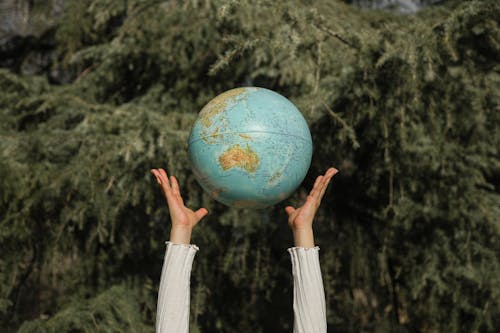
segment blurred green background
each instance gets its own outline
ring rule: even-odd
[[[413,13],[371,10],[340,1],[136,0],[60,0],[38,1],[4,0],[0,6],[0,264],[0,332],[153,332],[158,284],[169,227],[168,209],[149,169],[162,166],[178,177],[189,207],[206,206],[212,214],[195,229],[192,241],[201,248],[194,262],[191,283],[191,332],[291,332],[293,327],[291,263],[285,249],[294,243],[282,208],[287,204],[299,204],[316,176],[332,165],[342,170],[332,181],[315,223],[326,295],[329,332],[500,332],[500,159],[500,105],[500,6],[497,1],[426,1],[433,4]],[[188,132],[203,104],[227,89],[250,85],[271,88],[292,100],[305,115],[313,135],[314,151],[312,166],[301,188],[281,205],[261,211],[227,209],[203,193],[191,174],[186,152]]]

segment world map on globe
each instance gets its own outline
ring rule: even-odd
[[[188,152],[194,175],[204,190],[217,200],[227,205],[239,208],[261,208],[273,205],[285,199],[293,193],[303,180],[310,166],[312,155],[312,141],[309,129],[303,116],[293,103],[278,93],[264,88],[246,87],[230,90],[217,96],[204,106],[193,126],[188,143]]]

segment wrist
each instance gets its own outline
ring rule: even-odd
[[[170,232],[170,242],[180,244],[190,244],[191,241],[192,227],[186,226],[173,225]]]
[[[314,238],[312,226],[307,226],[309,227],[293,228],[292,227],[294,242],[295,246],[298,247],[311,248],[315,246],[314,242]]]

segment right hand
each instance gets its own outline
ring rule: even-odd
[[[338,173],[337,169],[331,167],[324,174],[317,177],[312,189],[307,197],[305,204],[297,208],[288,205],[285,210],[288,215],[288,220],[289,226],[293,229],[307,228],[312,227],[313,221],[316,213],[330,181],[333,176]]]
[[[300,247],[310,248],[315,246],[314,240],[313,229],[312,227],[315,216],[330,181],[333,176],[338,173],[338,170],[334,168],[329,168],[324,175],[321,175],[317,177],[313,187],[307,198],[306,202],[301,206],[297,208],[288,205],[285,210],[288,215],[288,223],[293,233],[295,246]]]

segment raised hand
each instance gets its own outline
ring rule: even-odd
[[[169,209],[172,225],[170,236],[170,241],[174,243],[186,244],[190,244],[192,230],[199,221],[208,214],[208,210],[205,208],[201,208],[195,211],[188,208],[184,205],[183,199],[180,193],[179,185],[177,180],[173,175],[169,178],[165,170],[160,168],[161,169],[151,169],[151,173],[155,176],[165,196]]]
[[[295,208],[291,206],[285,207],[285,210],[288,215],[288,223],[292,230],[294,236],[295,246],[302,247],[314,247],[314,240],[312,226],[316,212],[320,205],[323,196],[331,179],[338,171],[336,168],[329,168],[324,175],[318,176],[311,191],[308,196],[305,203],[301,207]]]

